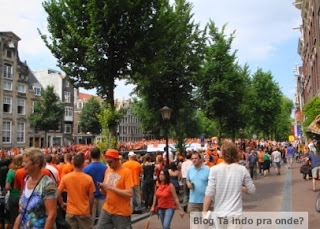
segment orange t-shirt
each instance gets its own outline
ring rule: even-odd
[[[263,163],[264,162],[264,158],[263,158],[265,153],[261,151],[258,151],[257,157],[258,155],[258,161],[259,163]]]
[[[131,170],[133,178],[134,185],[140,185],[140,174],[141,174],[143,170],[142,171],[142,167],[139,162],[138,162],[134,160],[130,160],[126,162],[122,165],[125,167]]]
[[[68,214],[79,215],[90,215],[90,206],[89,197],[90,193],[94,193],[96,189],[92,178],[88,175],[82,172],[78,172],[74,171],[65,175],[61,180],[58,190],[63,193],[64,189],[68,194],[67,203],[67,207],[66,211]]]
[[[218,158],[217,163],[215,164],[219,164],[223,162],[225,161],[221,158]]]
[[[203,163],[210,168],[215,165],[211,162],[206,162],[208,163]]]
[[[122,196],[118,194],[115,192],[108,190],[106,190],[106,201],[103,207],[104,210],[111,214],[126,216],[130,216],[132,211],[130,202],[131,198],[129,197]],[[125,190],[126,189],[130,189],[134,187],[131,170],[127,168],[122,166],[118,169],[114,170],[109,167],[106,171],[105,174],[104,183],[106,183],[116,187],[117,188]]]
[[[65,164],[63,163],[61,163],[57,165],[57,169],[59,172],[59,177],[62,178],[62,171]]]
[[[74,170],[74,166],[75,165],[68,163],[64,165],[62,169],[61,176],[60,176],[61,178],[65,175],[72,172]]]

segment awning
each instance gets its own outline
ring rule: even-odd
[[[318,115],[311,123],[308,127],[308,132],[314,133],[315,134],[320,135],[320,115]]]

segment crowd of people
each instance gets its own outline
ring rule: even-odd
[[[221,146],[214,141],[209,142],[206,149],[188,150],[184,153],[176,152],[175,156],[172,161],[167,161],[162,152],[148,153],[141,155],[131,151],[126,155],[122,155],[118,150],[112,149],[102,152],[93,145],[78,145],[66,147],[57,147],[41,149],[33,148],[5,151],[0,151],[0,186],[2,195],[0,207],[0,217],[3,228],[93,228],[94,224],[98,228],[131,228],[131,214],[140,214],[146,210],[158,214],[163,228],[169,228],[176,208],[183,219],[185,212],[214,211],[216,225],[218,217],[236,217],[242,214],[242,193],[253,194],[256,189],[252,180],[264,176],[269,176],[271,168],[274,167],[274,174],[279,175],[283,173],[283,165],[290,170],[294,160],[301,163],[301,172],[305,180],[312,178],[312,188],[316,192],[316,183],[320,170],[320,162],[313,143],[306,144],[269,141],[260,140],[246,141],[237,141],[225,140]],[[185,204],[184,210],[181,201]]]

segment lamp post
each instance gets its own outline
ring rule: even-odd
[[[162,118],[165,122],[165,128],[166,144],[166,161],[167,167],[169,164],[169,143],[168,134],[169,122],[171,114],[172,109],[168,108],[170,107],[165,106],[161,109],[160,110]]]
[[[243,130],[242,128],[239,129],[240,141],[240,150],[243,150],[242,144],[242,140]]]

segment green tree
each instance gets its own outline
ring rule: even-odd
[[[223,26],[221,32],[219,30],[215,25],[213,21],[210,21],[207,26],[208,34],[208,45],[205,52],[205,58],[200,76],[198,79],[198,96],[201,107],[207,117],[213,120],[217,123],[219,140],[221,138],[223,133],[234,138],[240,127],[244,127],[244,117],[245,110],[243,104],[245,100],[247,85],[249,85],[249,74],[248,67],[241,68],[236,62],[236,51],[232,52],[231,49],[232,42],[234,38],[234,32],[226,39],[225,31],[226,25]]]
[[[140,100],[136,101],[135,110],[136,115],[143,121],[143,128],[149,128],[153,133],[162,134],[161,128],[164,124],[161,119],[160,109],[166,105],[173,110],[170,121],[171,128],[170,129],[171,136],[176,138],[181,146],[187,133],[189,128],[188,124],[192,118],[191,113],[196,109],[192,94],[195,86],[195,78],[198,73],[202,58],[203,53],[204,39],[203,35],[199,28],[199,25],[194,23],[192,19],[192,5],[184,0],[178,0],[172,5],[164,4],[159,12],[158,21],[145,37],[147,45],[142,51],[148,53],[149,58],[136,60],[141,62],[132,81],[136,86],[135,91]]]
[[[50,36],[43,34],[39,31],[43,40],[52,53],[58,60],[58,65],[66,74],[76,87],[83,87],[87,89],[95,88],[100,96],[106,100],[106,104],[110,104],[113,109],[114,106],[114,91],[116,79],[124,79],[133,75],[132,71],[139,62],[135,61],[137,56],[136,52],[140,49],[146,48],[138,45],[146,38],[149,29],[153,29],[153,23],[157,20],[158,10],[166,0],[45,0],[43,6],[48,15],[47,19]],[[109,126],[110,133],[116,136],[116,126]],[[147,58],[148,56],[139,56],[139,58]]]
[[[61,124],[61,120],[63,120],[64,114],[64,104],[60,103],[59,97],[54,93],[54,86],[47,86],[47,88],[41,91],[41,95],[40,99],[35,102],[34,107],[34,111],[29,117],[29,119],[31,126],[40,130],[45,131],[45,139],[47,139],[47,132],[50,130],[55,130],[59,129],[59,125]],[[45,140],[45,144],[47,145],[47,140]]]
[[[291,135],[291,125],[293,121],[291,117],[290,116],[292,112],[293,106],[293,101],[288,98],[284,96],[282,96],[280,106],[280,113],[276,118],[275,125],[273,126],[274,128],[274,135],[276,140],[278,141],[282,141],[287,140],[289,135]]]
[[[303,110],[304,119],[303,124],[303,128],[304,132],[307,132],[308,128],[311,123],[320,113],[320,96],[315,96],[314,98],[304,105]]]
[[[277,117],[281,112],[281,102],[282,94],[279,87],[277,83],[273,81],[273,77],[271,72],[263,72],[263,70],[259,68],[253,75],[252,84],[252,93],[250,101],[250,104],[252,111],[251,123],[253,128],[256,132],[261,133],[264,138],[272,138],[273,129],[276,124]]]
[[[101,111],[101,105],[99,101],[93,97],[92,97],[87,101],[89,102],[85,103],[81,111],[80,117],[79,122],[80,120],[79,126],[82,132],[87,133],[85,132],[90,132],[93,134],[100,134],[101,132],[101,125],[97,116]]]

